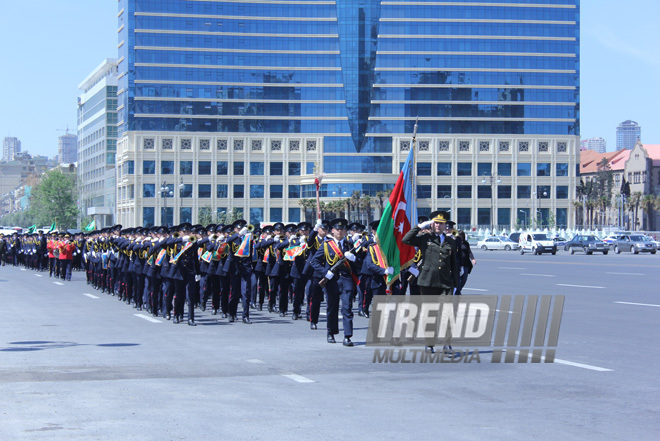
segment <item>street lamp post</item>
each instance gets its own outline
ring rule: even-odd
[[[527,228],[527,214],[524,210],[520,209],[522,210],[519,210],[519,212],[525,215],[524,220],[525,228]]]
[[[491,202],[490,225],[491,234],[493,230],[494,206],[494,202],[495,184],[501,183],[501,179],[497,178],[497,174],[487,175],[486,172],[483,176],[482,181],[483,184],[490,183],[491,187]]]
[[[174,193],[171,189],[170,191],[167,181],[163,181],[161,185],[160,192],[161,190],[161,197],[162,197],[164,201],[164,206],[162,207],[166,210],[163,210],[163,214],[166,218],[167,198],[169,197],[173,197]],[[166,221],[166,219],[161,219],[161,222],[167,226],[169,226]]]

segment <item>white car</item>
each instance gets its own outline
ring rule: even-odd
[[[520,250],[521,255],[526,252],[530,252],[535,255],[539,254],[548,253],[555,255],[557,251],[557,245],[543,233],[522,233],[519,238]]]
[[[477,247],[482,250],[506,250],[506,251],[518,249],[519,245],[515,242],[507,238],[499,237],[489,237],[482,240],[477,243]]]

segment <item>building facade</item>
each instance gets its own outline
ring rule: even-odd
[[[581,140],[581,151],[587,150],[591,150],[600,153],[604,153],[607,151],[606,140],[600,137],[590,138]]]
[[[79,195],[81,210],[85,215],[94,217],[99,228],[115,224],[116,194],[116,183],[117,111],[117,59],[106,59],[77,86],[81,93],[78,100],[78,142],[77,151]]]
[[[15,137],[5,137],[3,141],[3,150],[2,161],[12,161],[15,159],[15,155],[21,152],[21,143],[19,139]]]
[[[58,137],[58,163],[66,165],[74,163],[77,161],[77,136],[74,134],[65,133],[67,134]]]
[[[641,127],[635,122],[630,120],[626,120],[620,124],[617,128],[616,134],[617,140],[617,150],[624,149],[630,150],[636,145],[637,141],[641,139]]]
[[[301,199],[314,198],[314,169],[325,172],[320,195],[325,202],[349,197],[355,192],[371,196],[391,190],[411,146],[411,134],[418,118],[417,193],[420,215],[435,209],[449,209],[460,227],[509,228],[539,221],[569,227],[579,159],[579,1],[531,0],[520,4],[497,1],[454,3],[365,0],[307,1],[178,1],[119,0],[118,109],[118,217],[123,225],[169,224],[197,220],[201,208],[220,214],[238,208],[250,222],[301,220]]]

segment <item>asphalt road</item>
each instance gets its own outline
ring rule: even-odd
[[[372,364],[374,349],[364,345],[368,320],[355,316],[355,348],[326,344],[323,321],[315,332],[303,321],[295,322],[264,311],[252,313],[253,325],[233,323],[199,312],[197,328],[154,318],[85,285],[83,273],[74,273],[74,282],[56,282],[46,274],[0,266],[0,293],[2,316],[0,323],[0,440],[187,440],[191,439],[272,440],[322,439],[399,440],[427,439],[656,440],[660,431],[660,395],[658,378],[660,322],[660,256],[644,255],[520,255],[512,251],[474,252],[478,262],[463,294],[565,294],[566,300],[555,364],[490,364],[490,353],[482,354],[481,363],[439,364]]]

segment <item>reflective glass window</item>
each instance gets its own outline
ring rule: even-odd
[[[550,176],[551,167],[551,163],[537,163],[537,176]]]
[[[236,198],[243,198],[244,196],[244,185],[240,184],[234,184],[233,189],[233,197]]]
[[[542,199],[547,199],[551,198],[551,190],[549,185],[538,185],[537,188],[537,198]]]
[[[501,199],[510,199],[511,197],[511,185],[498,185],[497,188],[498,194],[498,198]]]
[[[301,163],[299,162],[289,162],[289,175],[292,176],[299,176],[301,173]]]
[[[525,162],[521,162],[517,163],[517,176],[531,176],[531,163]]]
[[[300,185],[289,185],[288,197],[291,198],[300,198]]]
[[[198,164],[198,174],[201,175],[210,175],[211,173],[211,161],[199,161]]]
[[[451,185],[438,185],[437,188],[437,197],[438,199],[445,198],[450,198],[452,197],[451,192]]]
[[[155,224],[155,208],[153,207],[143,207],[143,228],[149,228],[154,226]]]
[[[183,184],[183,185],[180,189],[180,197],[183,198],[192,198],[193,188],[192,184]]]
[[[147,160],[143,161],[143,174],[155,174],[155,161],[153,160]]]
[[[250,224],[256,225],[264,221],[264,208],[260,207],[250,207],[249,211],[250,213],[249,220]]]
[[[568,186],[557,186],[556,189],[556,199],[568,199]]]
[[[151,183],[153,184],[143,184],[143,197],[146,198],[151,198],[155,197],[155,184]]]
[[[420,199],[430,199],[432,196],[432,186],[430,185],[419,185],[418,183],[417,188],[417,197]]]
[[[517,190],[517,198],[522,199],[527,199],[531,198],[531,186],[527,185],[518,185]]]
[[[250,185],[250,198],[264,198],[264,185]]]
[[[274,162],[270,162],[270,175],[273,176],[279,176],[283,175],[283,162],[279,162],[278,161]]]
[[[457,175],[460,176],[471,176],[472,174],[472,163],[470,162],[458,162],[457,165]]]
[[[509,228],[511,224],[511,209],[509,208],[498,208],[497,211],[497,225],[501,228]]]
[[[192,221],[192,208],[190,207],[181,207],[180,210],[180,222],[185,223],[191,223]]]
[[[217,175],[227,175],[228,173],[228,162],[226,161],[218,161],[217,164]]]
[[[511,163],[503,162],[498,162],[497,166],[498,170],[498,175],[501,176],[511,176]]]
[[[270,198],[282,198],[283,196],[283,185],[270,185]]]
[[[481,163],[481,162],[477,164],[478,168],[478,176],[490,176],[491,174],[492,168],[492,164],[490,163]]]
[[[438,162],[437,165],[437,175],[440,176],[451,176],[451,167],[452,163],[450,162]]]
[[[556,176],[560,177],[561,176],[568,176],[568,164],[566,163],[556,163]]]
[[[174,174],[174,161],[161,161],[161,174],[165,175]]]
[[[478,185],[477,188],[477,197],[480,198],[485,198],[490,199],[492,196],[492,187],[489,185]]]
[[[217,190],[216,197],[219,198],[227,198],[228,196],[228,185],[226,184],[218,184],[217,186]]]
[[[429,162],[418,162],[417,165],[417,175],[420,176],[431,176],[432,166],[431,168],[432,164]]]
[[[468,198],[468,199],[472,197],[472,186],[470,185],[458,185],[457,188],[457,197],[460,198]]]
[[[297,223],[301,222],[300,217],[300,208],[290,207],[288,210],[288,221],[292,223]]]
[[[191,161],[180,161],[180,174],[185,175],[192,175],[193,173],[193,162]]]
[[[477,211],[477,224],[480,225],[485,225],[490,226],[491,222],[491,209],[489,208],[478,208]]]
[[[282,222],[282,210],[284,210],[280,207],[271,207],[270,210],[270,217],[269,221],[272,222]]]
[[[211,196],[211,185],[209,184],[199,184],[198,187],[198,197],[201,198],[210,198]]]
[[[467,226],[471,225],[471,210],[472,209],[463,207],[464,208],[458,208],[457,211],[457,216],[456,221],[458,225]]]
[[[262,162],[250,162],[250,175],[253,176],[263,176],[264,174],[264,163]]]

